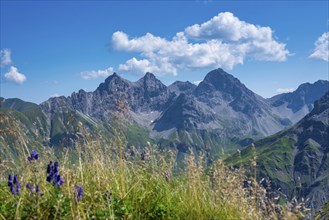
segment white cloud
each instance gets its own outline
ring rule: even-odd
[[[18,71],[16,67],[12,66],[11,66],[8,72],[4,74],[4,77],[6,81],[11,82],[18,84],[22,84],[25,80],[26,82],[26,76],[23,74],[19,72]]]
[[[189,43],[183,32],[177,33],[175,37],[170,41],[164,39],[160,40],[149,33],[147,39],[155,39],[160,44],[155,44],[151,47],[149,46],[154,44],[151,42],[145,41],[145,36],[129,40],[126,34],[120,32],[120,34],[124,43],[121,42],[116,31],[113,35],[114,35],[113,45],[117,45],[116,48],[125,51],[139,52],[142,59],[133,58],[128,60],[123,64],[119,65],[119,70],[125,72],[130,72],[138,74],[143,74],[148,71],[158,74],[164,74],[168,73],[176,75],[178,70],[182,70],[207,67],[216,67],[220,66],[224,68],[231,69],[234,65],[243,63],[243,58],[242,54],[244,49],[243,46],[234,48],[229,45],[213,40],[201,43]],[[141,46],[145,43],[145,47]]]
[[[194,83],[192,84],[198,85],[203,81],[201,80],[197,80],[192,82]]]
[[[145,52],[145,53],[160,49],[166,44],[166,40],[155,36],[150,33],[148,33],[145,35],[141,37],[130,40],[128,39],[128,35],[123,32],[117,31],[112,36],[112,41],[116,49],[121,50],[128,51],[132,51]]]
[[[114,72],[112,67],[110,67],[104,70],[100,70],[94,71],[96,70],[89,71],[85,71],[80,73],[80,76],[85,80],[95,79],[101,77],[106,77],[110,75]]]
[[[296,89],[292,88],[278,88],[276,91],[276,92],[281,93],[287,93],[292,92]]]
[[[329,62],[329,32],[325,32],[319,37],[315,43],[315,47],[313,52],[309,57],[311,58],[323,60]]]
[[[285,45],[273,39],[273,31],[268,27],[261,27],[241,21],[230,12],[226,12],[219,14],[208,21],[200,25],[196,24],[186,28],[184,32],[179,32],[170,40],[148,33],[140,37],[130,38],[126,33],[119,31],[112,34],[112,43],[115,49],[122,51],[139,53],[139,57],[134,57],[119,65],[119,70],[123,72],[129,72],[137,74],[143,74],[148,71],[157,74],[171,74],[176,75],[178,71],[199,68],[214,68],[221,67],[225,69],[232,69],[235,65],[242,64],[246,58],[265,61],[285,61],[290,54]]]
[[[1,67],[9,65],[12,63],[11,56],[11,51],[8,49],[2,49],[4,50],[0,50],[0,65]]]
[[[262,27],[253,25],[240,20],[231,13],[229,12],[223,12],[214,17],[208,21],[205,22],[200,25],[198,24],[193,25],[186,28],[185,31],[188,37],[195,39],[221,39],[225,41],[230,41],[253,40],[258,40],[263,41],[272,40],[272,32],[271,28],[267,27]]]

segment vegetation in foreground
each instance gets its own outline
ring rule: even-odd
[[[160,152],[150,145],[139,151],[133,148],[124,151],[122,142],[119,137],[112,145],[108,147],[96,142],[89,141],[72,149],[67,148],[57,157],[52,148],[46,148],[30,151],[27,147],[23,148],[18,156],[21,160],[15,160],[3,157],[0,162],[0,218],[5,219],[279,219],[297,219],[297,215],[293,215],[295,207],[289,209],[278,205],[279,198],[273,198],[268,190],[264,188],[253,179],[248,180],[243,170],[226,167],[220,160],[205,169],[202,155],[195,156],[192,150],[186,160],[186,168],[178,174],[174,174],[176,152]],[[6,153],[8,149],[3,148],[2,153]],[[256,170],[256,166],[252,165],[252,169]],[[252,161],[254,165],[257,161]]]

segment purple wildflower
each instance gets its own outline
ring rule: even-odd
[[[19,195],[21,191],[21,186],[20,182],[17,182],[16,187],[16,193]]]
[[[16,191],[14,185],[11,185],[10,188],[11,193],[14,195],[16,195]]]
[[[8,179],[8,185],[10,188],[13,184],[13,178],[12,174],[9,174]]]
[[[29,161],[38,160],[38,154],[36,150],[33,150],[31,154],[28,158]]]
[[[34,160],[38,160],[38,154],[36,150],[33,150],[31,154],[31,156]]]
[[[58,161],[57,161],[53,164],[51,160],[47,167],[47,173],[48,175],[46,180],[50,183],[54,183],[53,184],[55,187],[56,185],[60,187],[64,182],[63,178],[59,175],[59,173],[58,169],[59,165]]]
[[[47,167],[47,174],[50,174],[53,169],[53,165],[54,166],[51,160]]]
[[[75,190],[78,202],[80,202],[81,198],[82,200],[83,192],[83,188],[80,186],[76,185],[75,188]]]
[[[25,185],[26,187],[29,191],[29,193],[41,194],[39,195],[43,196],[45,194],[40,192],[40,188],[39,185],[35,185],[35,186],[29,183],[28,183]]]
[[[243,188],[248,188],[249,186],[249,184],[247,180],[244,180],[243,183]]]
[[[9,174],[8,179],[8,185],[12,194],[15,195],[19,195],[21,191],[21,188],[20,190],[21,185],[19,181],[18,182],[18,178],[17,175],[14,175],[14,179],[12,175],[13,174]]]
[[[28,183],[25,185],[27,189],[31,192],[33,192],[34,187],[33,186],[32,184]]]
[[[14,175],[13,184],[17,184],[18,182],[18,176],[16,175]]]

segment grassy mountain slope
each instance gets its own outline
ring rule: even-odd
[[[259,141],[255,142],[255,148],[251,146],[244,148],[240,153],[236,153],[232,156],[226,159],[227,164],[238,165],[249,164],[251,159],[256,158],[257,162],[257,170],[259,178],[270,177],[272,184],[272,188],[279,189],[291,199],[294,196],[300,200],[304,198],[308,199],[307,204],[312,210],[313,213],[324,205],[325,202],[329,200],[329,122],[329,93],[326,93],[321,99],[315,102],[313,110],[299,122],[291,128]]]

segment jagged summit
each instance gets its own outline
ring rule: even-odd
[[[308,113],[313,109],[313,105],[315,101],[319,99],[322,95],[329,91],[329,81],[319,80],[314,83],[305,83],[300,85],[295,91],[287,93],[280,94],[268,99],[268,101],[271,105],[274,110],[282,117],[289,117],[293,123],[297,122]]]
[[[182,128],[196,131],[199,129],[207,129],[207,133],[213,133],[213,137],[230,138],[235,135],[241,137],[250,137],[257,138],[272,134],[292,124],[290,120],[296,115],[281,116],[278,110],[273,107],[270,102],[255,94],[236,78],[230,74],[219,68],[209,72],[201,83],[197,86],[189,82],[182,82],[178,81],[167,87],[152,73],[148,72],[136,82],[127,81],[115,72],[110,76],[93,92],[88,92],[80,91],[68,97],[53,98],[41,104],[43,111],[50,115],[61,109],[68,109],[81,112],[97,120],[111,121],[117,110],[116,104],[118,99],[123,99],[130,112],[130,118],[132,122],[145,127],[153,134],[154,128],[158,131],[165,132],[167,137],[174,134],[175,129]],[[162,138],[162,135],[155,132],[158,138]],[[318,95],[322,95],[322,90],[318,90]],[[164,127],[172,129],[170,130],[163,130]],[[311,90],[305,90],[306,95]],[[326,85],[326,81],[320,82]],[[204,137],[198,137],[201,141]]]
[[[108,83],[117,78],[122,79],[123,79],[123,78],[119,76],[115,71],[113,74],[109,76],[105,79],[105,83]]]
[[[198,97],[198,99],[206,103],[211,106],[215,106],[228,104],[230,106],[237,112],[242,112],[250,116],[257,112],[261,114],[263,108],[264,112],[269,112],[269,106],[265,102],[265,100],[250,90],[242,83],[236,78],[230,74],[226,73],[224,70],[220,68],[209,72],[204,79],[198,86],[195,90],[194,94]]]
[[[153,73],[147,72],[146,73],[143,78],[148,79],[156,79],[156,77]]]
[[[151,92],[157,92],[154,90],[164,91],[168,88],[158,79],[156,77],[153,73],[147,72],[144,76],[135,83],[137,86],[141,86],[144,87],[145,90]]]
[[[106,78],[105,82],[100,84],[96,91],[104,92],[105,91],[112,93],[119,92],[124,92],[130,87],[132,83],[129,81],[125,79],[120,76],[115,72],[113,74]]]
[[[204,91],[219,91],[228,94],[234,98],[241,95],[243,93],[252,94],[252,92],[248,89],[240,81],[232,75],[227,73],[223,69],[219,68],[209,72],[204,79],[198,86],[196,90],[196,93],[201,93]]]
[[[188,81],[184,82],[180,81],[176,81],[167,87],[172,92],[173,92],[177,95],[182,94],[180,93],[188,94],[192,94],[197,87],[196,85]]]

